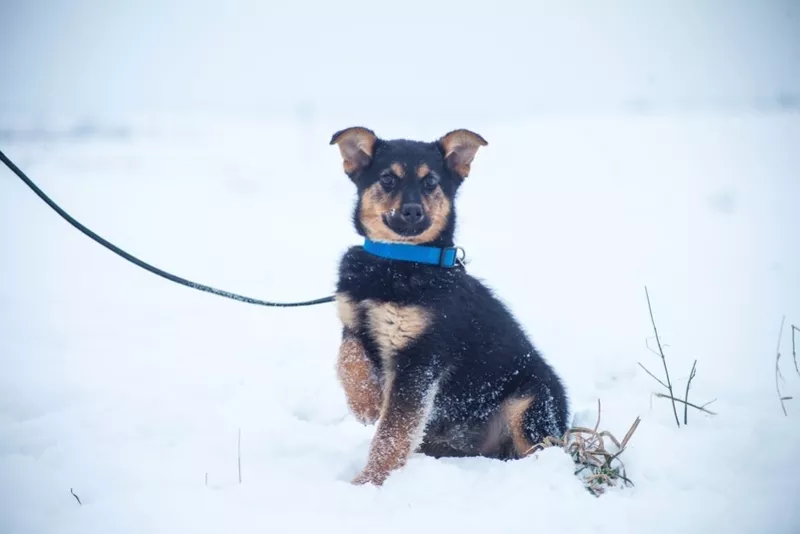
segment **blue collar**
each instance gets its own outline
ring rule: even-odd
[[[447,247],[441,248],[437,247],[423,246],[402,243],[384,242],[378,242],[366,239],[363,247],[365,251],[371,254],[382,258],[435,265],[447,268],[451,268],[460,263],[463,258],[459,258],[458,251],[464,251],[459,247]]]

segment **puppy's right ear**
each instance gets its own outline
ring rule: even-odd
[[[363,127],[351,127],[335,133],[330,142],[331,145],[338,144],[343,160],[343,165],[345,173],[354,180],[359,171],[367,167],[371,162],[375,145],[377,139],[373,131]]]

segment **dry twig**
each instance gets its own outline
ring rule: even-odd
[[[594,428],[582,427],[572,427],[560,438],[552,436],[545,437],[542,441],[526,451],[525,456],[542,450],[547,447],[558,446],[570,455],[577,466],[575,476],[588,471],[582,478],[588,491],[598,497],[609,487],[615,487],[618,480],[622,481],[624,485],[634,485],[627,476],[624,464],[619,458],[640,422],[640,417],[636,419],[626,434],[621,443],[608,431],[598,431],[600,425],[601,405],[598,399],[598,418]],[[604,437],[610,439],[618,449],[614,454],[605,449]]]
[[[793,360],[796,371],[799,377],[800,375],[800,368],[798,368],[797,357],[796,347],[795,340],[795,333],[800,332],[800,328],[792,324],[792,346]]]
[[[780,382],[785,381],[780,370],[779,362],[781,357],[780,348],[782,333],[785,321],[785,316],[783,316],[780,326],[776,351],[775,372],[775,377],[776,389],[783,412],[785,416],[788,416],[784,401],[793,399],[790,397],[783,396],[780,390]]]
[[[648,342],[646,342],[647,348],[661,358],[664,367],[665,375],[665,381],[656,376],[651,372],[641,363],[637,362],[642,369],[662,386],[668,390],[668,394],[655,393],[656,397],[670,399],[673,409],[676,425],[680,428],[680,422],[677,411],[676,402],[684,404],[684,425],[688,425],[688,407],[692,407],[710,414],[714,413],[704,409],[711,401],[702,406],[698,406],[689,402],[688,397],[691,384],[696,375],[696,368],[697,360],[694,360],[693,365],[686,386],[685,395],[683,400],[676,397],[674,393],[663,348],[668,345],[662,344],[657,328],[647,287],[645,285],[645,291],[649,313],[658,349],[657,352],[651,348]]]
[[[624,437],[621,445],[620,449],[624,450],[626,447],[628,442],[638,427],[641,421],[641,420],[638,416],[629,430]]]
[[[660,384],[664,387],[668,388],[667,384],[666,384],[647,369],[644,365],[639,362],[636,363],[647,373]]]
[[[596,433],[599,427],[600,422],[601,418],[601,402],[599,398],[598,399],[597,404],[597,408],[598,410],[596,423],[593,430]]]
[[[665,372],[666,384],[660,380],[656,379],[668,389],[670,398],[673,398],[672,405],[677,427],[680,427],[680,423],[674,398],[674,395],[665,356],[656,325],[652,309],[649,293],[645,285],[645,290],[649,313],[657,344],[660,357],[661,357]]]
[[[70,492],[72,495],[76,500],[81,507],[82,505],[82,503],[79,497],[74,493],[73,488],[70,488]]]
[[[679,398],[670,397],[669,395],[657,392],[653,394],[657,397],[669,399],[675,402],[677,402],[696,409],[710,415],[717,415],[717,413],[711,411],[706,408],[706,406],[716,401],[716,398],[703,405],[697,405],[683,400]]]
[[[688,397],[691,381],[695,377],[696,373],[696,366],[697,360],[695,359],[688,379],[686,389],[684,401],[684,425],[688,425],[688,409],[689,405],[688,401]]]

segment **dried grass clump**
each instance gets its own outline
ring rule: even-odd
[[[561,437],[548,436],[540,443],[533,446],[526,452],[526,456],[537,452],[549,447],[556,446],[560,447],[571,456],[577,467],[575,474],[582,479],[588,491],[593,495],[600,497],[608,488],[616,487],[619,482],[623,488],[627,485],[633,486],[633,482],[627,477],[625,466],[619,457],[625,450],[640,421],[638,416],[621,442],[608,430],[598,431],[600,423],[601,409],[600,401],[598,399],[598,413],[597,422],[594,429],[583,427],[574,427],[570,429]],[[616,446],[616,451],[612,452],[606,449],[605,437]]]

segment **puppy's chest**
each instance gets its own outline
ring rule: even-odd
[[[448,269],[435,266],[424,265],[408,262],[391,261],[377,259],[355,248],[344,256],[339,268],[338,292],[346,292],[352,299],[418,303],[424,299],[428,300],[435,295],[445,292],[450,292],[459,285],[462,275],[461,268]]]
[[[384,367],[394,362],[396,355],[413,344],[432,327],[433,315],[429,309],[419,305],[402,304],[372,299],[355,300],[347,293],[341,292],[336,294],[337,311],[340,321],[347,330],[358,337],[366,338],[367,346],[372,348],[377,358]]]

